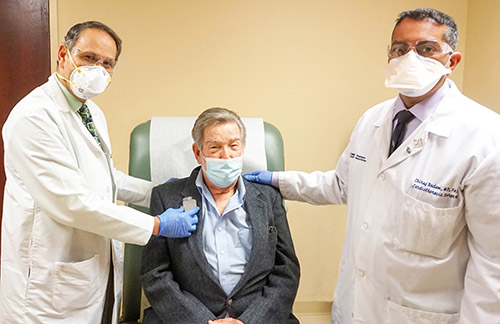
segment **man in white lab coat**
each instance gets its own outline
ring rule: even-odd
[[[171,209],[155,218],[125,206],[116,206],[115,199],[148,207],[153,184],[126,175],[114,169],[111,157],[111,148],[104,113],[89,99],[105,90],[109,83],[121,50],[121,40],[111,29],[102,23],[92,21],[75,25],[67,32],[64,45],[59,46],[57,73],[53,74],[46,83],[32,91],[14,107],[3,128],[6,180],[3,214],[1,252],[0,323],[88,323],[117,323],[122,275],[122,243],[113,240],[143,245],[148,242],[152,234],[173,237],[188,237],[196,226],[196,210],[184,213],[182,209]]]
[[[275,173],[261,172],[245,175],[245,179],[277,185],[285,198],[317,204],[348,204],[347,228],[332,314],[332,322],[341,324],[358,323],[380,324],[385,323],[454,323],[466,324],[500,323],[500,124],[499,115],[464,96],[447,76],[461,60],[461,54],[455,51],[458,36],[456,24],[451,17],[432,9],[417,9],[401,13],[394,29],[386,69],[386,86],[398,89],[399,96],[370,108],[360,119],[353,132],[348,145],[338,162],[336,170],[308,173],[290,171]]]

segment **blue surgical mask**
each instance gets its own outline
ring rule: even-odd
[[[229,187],[240,175],[242,171],[242,156],[230,159],[226,159],[210,158],[204,157],[206,164],[206,168],[205,173],[208,178],[212,183],[218,187],[223,188]]]

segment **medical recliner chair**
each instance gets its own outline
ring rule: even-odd
[[[129,324],[135,324],[139,323],[141,312],[141,300],[142,292],[139,278],[140,274],[142,247],[132,244],[125,244],[124,263],[123,296],[122,315],[120,319],[120,323]],[[147,180],[152,180],[151,176],[150,141],[151,120],[150,120],[139,125],[132,131],[130,139],[129,174],[133,176]],[[265,156],[267,163],[267,169],[270,171],[280,171],[284,170],[284,153],[282,136],[277,128],[269,123],[263,122],[264,136]],[[130,206],[145,213],[149,213],[149,208],[132,205]],[[247,135],[247,147],[250,143],[251,137]],[[184,177],[189,176],[189,174],[180,174],[176,177]],[[164,163],[169,163],[168,157]]]

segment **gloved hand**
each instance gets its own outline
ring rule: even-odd
[[[158,216],[160,220],[160,227],[158,236],[163,236],[171,238],[178,238],[189,237],[196,229],[196,225],[198,222],[198,218],[196,214],[200,209],[198,206],[185,212],[183,206],[176,209],[170,208]]]
[[[243,176],[246,180],[263,184],[270,185],[272,184],[272,172],[268,171],[253,171],[255,172],[251,172],[244,175]]]

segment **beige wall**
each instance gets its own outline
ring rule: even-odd
[[[465,59],[464,88],[463,86],[464,93],[484,105],[500,113],[500,5],[500,1],[480,0],[468,1],[467,24],[467,51]]]
[[[466,44],[473,44],[470,57],[452,75],[460,89],[465,84],[467,91],[481,102],[499,107],[498,87],[500,75],[499,62],[493,58],[499,54],[500,6],[496,1],[436,0],[423,1],[397,0],[380,1],[302,0],[203,0],[109,1],[91,0],[83,1],[51,0],[53,45],[62,42],[64,34],[74,23],[86,20],[100,20],[113,27],[124,40],[124,49],[111,87],[96,100],[107,114],[116,167],[125,171],[128,166],[128,136],[136,125],[158,115],[195,116],[207,107],[224,106],[234,110],[244,117],[260,116],[280,129],[285,140],[286,169],[311,171],[333,169],[348,140],[351,130],[362,113],[369,107],[396,94],[383,86],[383,68],[386,63],[386,50],[395,19],[399,12],[417,7],[433,7],[448,13],[456,19],[461,33],[459,50],[466,54]],[[346,206],[316,207],[293,202],[289,205],[289,218],[297,252],[302,264],[302,277],[298,298],[300,302],[332,300],[345,229]]]

